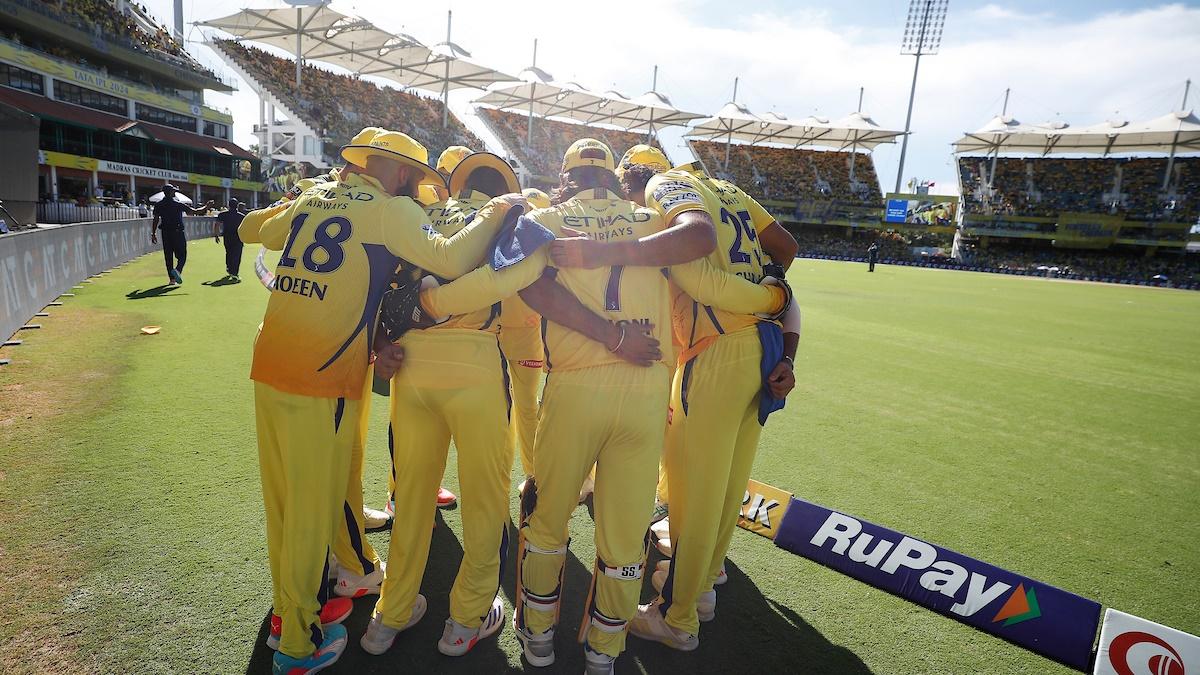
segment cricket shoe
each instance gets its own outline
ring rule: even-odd
[[[372,530],[384,528],[391,524],[394,516],[383,510],[379,510],[364,506],[363,509],[364,529],[368,530]]]
[[[518,627],[514,616],[514,629],[519,642],[521,643],[526,661],[533,667],[545,667],[553,664],[555,660],[554,645],[554,628],[552,627],[540,634],[534,634],[527,629]]]
[[[174,281],[178,284],[183,284],[183,279],[181,274],[178,270],[172,269],[169,271],[169,275],[173,281]]]
[[[385,575],[385,563],[377,562],[373,571],[367,574],[360,576],[353,574],[343,567],[339,567],[338,578],[333,590],[339,596],[350,598],[357,598],[369,595],[378,595]]]
[[[395,512],[395,501],[393,496],[389,495],[389,498],[383,510],[389,517],[394,518]]]
[[[438,651],[447,656],[462,656],[472,649],[480,640],[485,639],[496,633],[502,628],[504,621],[504,612],[502,600],[497,596],[494,600],[487,614],[478,628],[470,628],[462,625],[451,619],[446,620],[444,632],[437,645]]]
[[[707,622],[711,621],[715,618],[716,600],[716,590],[710,590],[710,591],[700,594],[697,601],[697,614],[700,622]],[[661,594],[668,575],[668,570],[664,569],[657,569],[653,574],[651,580],[653,587]]]
[[[651,518],[651,524],[656,523],[668,517],[669,513],[669,509],[668,504],[656,500]]]
[[[327,601],[322,607],[318,616],[323,629],[340,623],[349,616],[353,609],[353,603],[349,598],[335,597]],[[278,650],[281,633],[282,619],[273,612],[270,619],[270,632],[266,641],[267,646],[273,650]]]
[[[457,503],[457,496],[453,493],[444,487],[439,487],[437,494],[436,501],[438,508],[444,508],[452,506]]]
[[[373,613],[365,633],[360,640],[360,646],[367,652],[374,655],[380,655],[387,651],[393,644],[399,633],[412,627],[425,615],[427,608],[427,601],[423,595],[417,594],[415,598],[410,619],[402,628],[393,628],[383,623],[382,619],[378,613]]]
[[[592,650],[589,645],[585,642],[584,646],[585,666],[585,675],[615,675],[615,663],[616,657],[601,653]]]
[[[323,642],[313,653],[303,658],[294,658],[277,651],[273,658],[272,671],[273,675],[305,675],[323,670],[332,665],[340,658],[347,644],[347,632],[344,626],[338,625],[332,625],[323,629]]]
[[[724,563],[723,563],[713,584],[716,586],[724,585],[729,580]],[[669,560],[660,560],[656,565],[656,571],[668,572],[671,561]]]
[[[661,599],[657,599],[648,605],[640,605],[636,614],[629,622],[630,632],[643,639],[659,642],[674,649],[682,651],[692,651],[698,648],[699,644],[698,637],[674,628],[667,623],[660,609]]]

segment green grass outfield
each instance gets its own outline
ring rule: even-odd
[[[765,430],[753,476],[799,495],[1188,632],[1200,633],[1200,293],[884,266],[872,275],[860,264],[797,260],[790,275],[806,315],[795,393]],[[162,258],[153,254],[87,284],[4,355],[13,362],[0,370],[0,593],[0,672],[267,672],[270,653],[262,644],[270,602],[249,373],[251,342],[268,296],[256,281],[224,286],[202,285],[222,273],[222,248],[204,239],[191,244],[186,285],[161,294]],[[715,623],[704,625],[699,651],[684,655],[633,638],[617,670],[654,673],[734,671],[829,673],[1064,673],[1066,668],[774,547],[769,540],[738,530]],[[459,661],[435,652],[459,555],[460,512],[442,511],[423,588],[431,604],[427,618],[384,657],[368,657],[357,645],[372,604],[361,599],[347,624],[354,639],[336,672],[495,672],[523,665],[510,627]],[[574,633],[594,552],[588,511],[580,507],[574,519],[557,672],[583,669]],[[367,500],[379,506],[386,487],[385,399],[374,397],[366,486]],[[147,323],[164,326],[156,337],[138,335]],[[387,532],[369,535],[385,551]],[[503,590],[511,608],[511,566]],[[453,461],[445,483],[458,488]]]

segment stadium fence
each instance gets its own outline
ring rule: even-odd
[[[148,217],[104,222],[91,222],[16,232],[0,236],[0,336],[6,338],[20,329],[32,317],[56,298],[84,280],[142,255],[160,251],[160,244],[150,243]],[[185,218],[185,230],[189,240],[211,237],[214,218],[210,217]]]
[[[124,205],[89,204],[81,206],[73,202],[49,202],[47,203],[38,203],[36,209],[36,222],[42,224],[66,224],[126,220],[149,217],[150,207],[132,207]]]

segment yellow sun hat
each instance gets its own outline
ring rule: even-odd
[[[613,154],[611,150],[604,142],[591,138],[583,138],[572,143],[565,154],[562,169],[564,173],[571,169],[586,166],[596,166],[612,171],[615,167]]]
[[[373,157],[380,157],[395,161],[420,171],[423,179],[419,182],[445,186],[444,180],[438,172],[428,164],[428,151],[422,144],[406,134],[394,131],[382,130],[375,134],[369,144],[348,144],[341,149],[341,155],[346,161],[361,167],[366,167],[368,158]]]
[[[502,158],[490,152],[476,152],[462,159],[453,170],[448,181],[450,195],[456,197],[465,196],[461,194],[472,172],[481,168],[490,168],[499,172],[506,182],[506,193],[517,193],[520,189],[519,181],[511,166]],[[489,195],[493,197],[500,195]]]

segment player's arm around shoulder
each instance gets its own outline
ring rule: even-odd
[[[479,265],[488,247],[503,224],[510,208],[516,205],[526,206],[524,198],[518,195],[506,195],[492,200],[464,227],[452,237],[444,237],[428,224],[426,212],[409,197],[397,197],[390,200],[383,207],[385,243],[392,253],[420,267],[445,278],[456,278],[467,273]]]
[[[292,201],[267,210],[270,212],[263,221],[258,232],[258,239],[264,247],[270,250],[282,250],[287,239],[295,212],[300,203],[299,201]]]
[[[281,202],[268,207],[251,211],[246,214],[238,229],[238,235],[243,243],[261,243],[261,230],[265,222],[273,216],[284,211],[290,206],[292,202]]]
[[[547,266],[548,261],[544,247],[535,251],[522,261],[498,271],[486,264],[447,284],[421,291],[421,307],[432,316],[439,318],[464,314],[482,309],[512,297],[538,280]]]
[[[683,291],[702,304],[736,314],[756,314],[774,316],[786,309],[790,299],[788,292],[781,286],[754,283],[737,275],[713,266],[707,259],[700,259],[669,267],[670,279]]]

